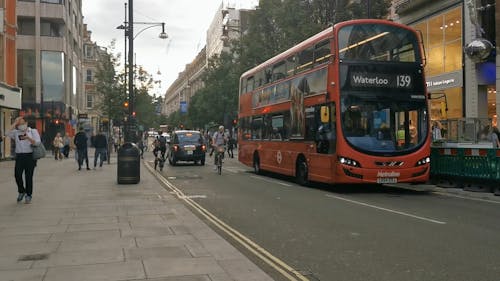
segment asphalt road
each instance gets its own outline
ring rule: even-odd
[[[334,281],[339,280],[382,280],[386,281],[417,280],[500,280],[500,201],[488,201],[448,196],[432,192],[424,193],[386,187],[368,186],[347,186],[335,187],[317,184],[310,187],[299,186],[290,179],[273,175],[255,175],[250,168],[242,165],[236,159],[226,159],[221,176],[213,171],[212,159],[207,157],[207,166],[198,166],[188,163],[173,167],[166,164],[162,176],[196,203],[286,264],[304,274],[306,280]],[[289,280],[250,251],[240,246],[244,252],[277,280]],[[225,236],[232,244],[239,245],[230,235]]]

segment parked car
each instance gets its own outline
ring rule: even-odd
[[[199,163],[204,166],[205,162],[205,156],[207,148],[204,141],[202,134],[198,131],[190,130],[177,130],[172,133],[170,137],[170,144],[168,148],[167,157],[170,165],[175,166],[178,161],[191,161],[195,163],[195,164]]]

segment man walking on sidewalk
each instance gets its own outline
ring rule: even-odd
[[[95,135],[94,142],[95,149],[94,160],[94,169],[95,169],[97,165],[97,161],[98,157],[100,159],[100,163],[99,167],[102,167],[103,163],[106,159],[107,153],[107,140],[105,135],[104,135],[100,130],[96,136]]]
[[[87,170],[90,170],[89,165],[87,148],[88,144],[87,145],[88,139],[84,131],[83,127],[79,127],[79,132],[75,135],[74,142],[75,145],[77,149],[78,169],[79,170],[80,170],[84,160],[86,161],[86,164]]]

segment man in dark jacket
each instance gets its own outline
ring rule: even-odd
[[[107,153],[107,141],[106,137],[102,132],[98,132],[98,133],[94,138],[95,155],[94,156],[94,169],[95,169],[97,165],[97,161],[98,157],[100,159],[100,163],[99,167],[102,167],[103,163],[106,159]]]
[[[74,142],[75,145],[77,149],[76,154],[77,152],[78,166],[78,170],[80,170],[84,160],[86,161],[87,170],[90,170],[89,165],[87,149],[88,143],[87,145],[88,139],[86,134],[84,131],[83,127],[79,127],[79,132],[75,135]]]

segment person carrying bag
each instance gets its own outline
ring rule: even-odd
[[[44,148],[37,130],[28,127],[26,122],[23,117],[17,117],[12,125],[8,135],[15,143],[15,151],[16,155],[15,160],[15,178],[18,189],[17,203],[21,201],[25,198],[25,203],[31,203],[33,190],[33,175],[37,162],[42,156]],[[24,172],[25,182],[23,182],[23,174]]]

